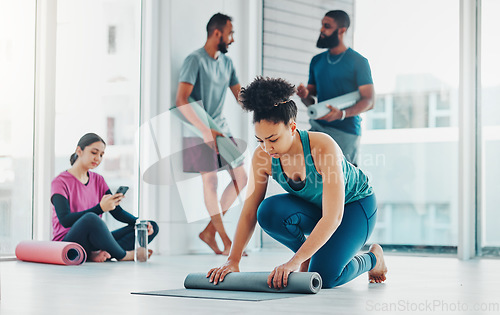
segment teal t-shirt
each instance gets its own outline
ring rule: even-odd
[[[185,59],[180,72],[179,82],[185,82],[193,85],[193,90],[190,96],[196,101],[200,101],[207,112],[223,131],[223,133],[229,136],[231,135],[225,119],[222,114],[223,107],[226,94],[228,88],[239,83],[232,61],[229,57],[221,53],[216,60],[210,57],[203,47],[192,53]]]
[[[304,157],[306,165],[306,173],[305,186],[301,189],[296,191],[289,186],[282,169],[281,163],[279,158],[272,158],[272,177],[288,192],[305,200],[313,203],[319,207],[322,207],[323,186],[323,180],[321,175],[317,171],[311,154],[308,131],[303,130],[298,130],[304,151]],[[373,194],[373,189],[369,182],[368,178],[361,170],[350,163],[343,156],[342,163],[342,168],[344,180],[345,192],[345,204],[364,198]]]
[[[310,64],[309,77],[308,84],[315,85],[317,92],[318,102],[320,102],[352,92],[357,91],[360,85],[373,84],[370,67],[367,59],[349,47],[344,53],[337,55],[331,55],[328,50],[313,57]],[[361,135],[361,118],[357,116],[347,118],[342,121],[338,120],[330,122],[323,120],[315,120],[322,125],[332,127],[352,134]]]

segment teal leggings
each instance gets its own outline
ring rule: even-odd
[[[371,234],[375,225],[377,208],[375,195],[371,195],[360,200],[345,204],[343,218],[340,225],[328,241],[312,256],[309,267],[309,272],[317,272],[321,275],[323,282],[323,288],[331,288],[347,283],[361,274],[370,270],[376,265],[376,259],[374,254],[370,252],[357,256],[358,251],[363,247]],[[259,224],[266,233],[295,252],[300,248],[319,220],[322,216],[322,209],[311,203],[291,194],[280,194],[265,199],[258,208],[257,217]]]

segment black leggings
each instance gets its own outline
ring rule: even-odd
[[[135,245],[135,228],[132,224],[110,232],[105,222],[95,213],[87,213],[77,220],[73,225],[68,233],[62,241],[75,242],[81,245],[85,250],[89,256],[91,251],[103,250],[109,253],[111,257],[119,260],[125,258],[126,251],[133,250]],[[158,233],[159,229],[157,223],[153,221],[149,221],[153,227],[154,233],[148,236],[148,244],[152,241]]]

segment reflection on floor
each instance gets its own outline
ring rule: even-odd
[[[368,284],[366,274],[345,285],[334,289],[322,290],[317,294],[302,297],[258,302],[226,301],[182,298],[130,295],[131,291],[145,291],[182,288],[184,277],[191,272],[203,272],[224,262],[226,257],[211,255],[166,256],[156,255],[148,263],[121,262],[89,263],[79,266],[62,266],[10,261],[0,263],[1,281],[0,315],[21,314],[177,314],[291,314],[325,314],[400,313],[447,312],[451,314],[492,314],[500,312],[500,260],[491,259],[460,261],[454,258],[430,257],[386,256],[389,269],[388,278],[386,284]],[[289,259],[291,253],[278,250],[249,253],[249,257],[243,258],[240,267],[242,271],[268,271]]]

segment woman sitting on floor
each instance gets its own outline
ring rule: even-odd
[[[119,260],[134,260],[135,230],[135,223],[137,218],[121,208],[119,204],[124,197],[122,193],[112,194],[102,175],[89,171],[99,166],[102,160],[106,145],[103,139],[94,133],[88,133],[83,136],[78,143],[75,153],[71,155],[70,160],[72,167],[58,175],[52,182],[51,189],[51,202],[53,206],[52,220],[54,241],[61,241],[76,242],[83,246],[88,255],[88,260],[96,262],[102,262],[112,258]],[[111,232],[101,217],[104,212],[109,212],[117,220],[128,225]],[[148,242],[152,241],[157,234],[159,229],[155,221],[148,221]],[[148,256],[152,254],[150,249]]]

